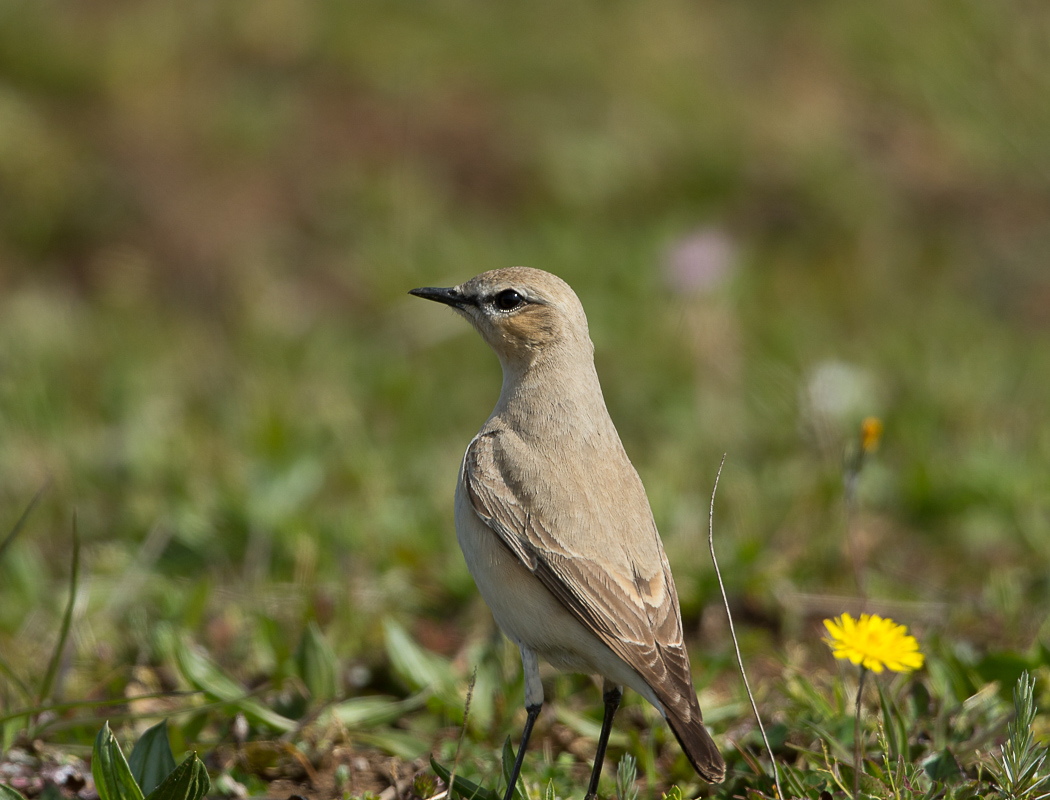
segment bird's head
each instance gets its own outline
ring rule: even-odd
[[[448,305],[470,321],[496,353],[505,368],[524,370],[540,359],[560,354],[584,353],[589,359],[593,353],[583,306],[569,285],[553,274],[526,267],[511,267],[483,273],[457,286],[446,288],[426,287],[411,290],[411,294]]]

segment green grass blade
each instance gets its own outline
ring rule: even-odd
[[[15,686],[24,697],[31,700],[32,696],[32,691],[17,675],[6,661],[0,655],[0,674],[4,677],[14,686]]]
[[[4,554],[24,528],[29,516],[37,504],[42,495],[51,483],[49,479],[36,493],[27,506],[8,534],[0,544],[0,559],[2,559]]]
[[[143,795],[133,776],[126,760],[117,742],[114,738],[107,721],[97,735],[92,752],[91,766],[92,774],[100,800],[143,800]]]
[[[152,793],[177,768],[169,741],[167,727],[167,720],[163,720],[143,733],[134,746],[128,760],[131,772],[144,794]]]
[[[69,597],[64,614],[59,636],[38,695],[38,699],[41,703],[50,695],[58,670],[69,634],[75,605],[79,571],[79,563],[80,543],[78,531],[76,514],[74,514],[72,530],[73,546]]]
[[[19,709],[7,714],[0,716],[0,725],[5,724],[10,721],[36,714],[43,714],[47,712],[57,712],[56,717],[63,712],[75,709],[89,709],[107,706],[113,706],[116,702],[111,698],[100,700],[87,700],[71,701]],[[135,696],[135,700],[140,700],[164,698],[166,699],[195,696],[203,693],[198,691],[162,691]],[[196,706],[185,709],[175,709],[168,711],[169,715],[199,710],[208,706]],[[108,719],[122,719],[133,715],[117,715],[108,717]],[[39,729],[46,729],[54,725],[46,723],[41,725]]]
[[[147,796],[146,800],[199,800],[210,790],[210,780],[205,767],[198,757],[196,753],[192,753],[177,767],[167,777],[158,787]]]

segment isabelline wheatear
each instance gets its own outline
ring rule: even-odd
[[[519,647],[524,667],[527,719],[505,799],[510,800],[543,696],[537,658],[542,657],[559,669],[603,676],[605,713],[587,796],[588,800],[596,794],[611,725],[625,685],[640,693],[664,716],[699,775],[712,783],[724,779],[725,764],[702,721],[683,637],[679,603],[670,568],[640,478],[628,458],[609,415],[594,365],[592,344],[583,307],[572,289],[558,277],[540,270],[518,267],[489,271],[453,288],[415,288],[411,294],[451,306],[471,322],[497,355],[503,370],[502,392],[492,414],[466,449],[455,496],[456,534],[472,576],[501,629]]]

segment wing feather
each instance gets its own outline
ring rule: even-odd
[[[550,528],[537,504],[514,486],[519,482],[508,478],[503,467],[497,431],[478,435],[467,450],[464,462],[464,477],[473,509],[506,546],[582,624],[595,633],[609,648],[639,673],[663,701],[680,707],[684,698],[687,717],[697,705],[683,639],[678,601],[666,556],[660,547],[661,569],[651,578],[643,577],[641,568],[633,568],[632,574],[618,575],[610,573],[609,562],[571,551]],[[654,529],[643,533],[656,536]]]

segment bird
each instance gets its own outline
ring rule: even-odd
[[[586,798],[595,799],[612,724],[625,686],[634,690],[651,703],[666,720],[696,772],[709,783],[724,780],[725,763],[703,722],[684,639],[679,601],[671,571],[641,479],[629,459],[607,408],[594,363],[594,349],[584,308],[570,285],[550,272],[527,267],[508,267],[485,272],[454,287],[416,287],[409,294],[449,306],[469,321],[498,357],[503,375],[501,391],[493,412],[467,447],[457,481],[454,506],[457,539],[473,579],[503,633],[519,648],[524,670],[526,721],[504,799],[512,798],[532,730],[545,698],[537,660],[541,657],[558,670],[602,676],[604,716]]]

